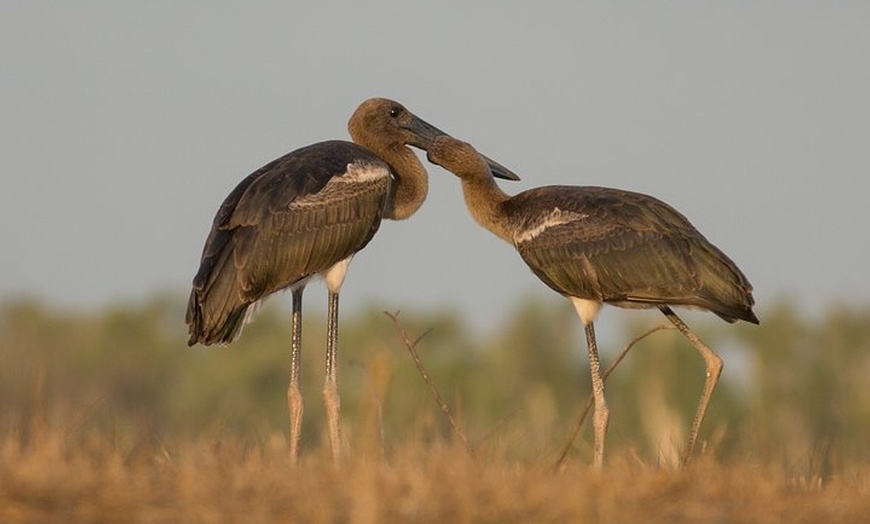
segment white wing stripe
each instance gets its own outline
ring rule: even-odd
[[[351,162],[347,167],[347,173],[342,176],[333,178],[330,182],[343,183],[363,183],[388,178],[391,176],[389,169],[383,165],[368,163],[360,165]]]
[[[541,220],[528,228],[516,231],[514,235],[514,244],[519,244],[533,239],[537,237],[549,228],[559,225],[583,219],[588,215],[569,211],[562,211],[558,208],[555,208]]]

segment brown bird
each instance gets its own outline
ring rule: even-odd
[[[692,456],[702,421],[723,365],[717,354],[700,340],[672,310],[670,306],[686,306],[711,311],[729,323],[741,320],[756,324],[760,322],[753,312],[752,286],[732,260],[712,244],[680,213],[664,202],[643,194],[603,187],[556,186],[538,187],[510,197],[498,187],[486,162],[471,145],[445,135],[434,139],[428,149],[428,160],[459,176],[468,210],[477,223],[514,246],[535,275],[551,288],[571,300],[585,329],[591,370],[594,404],[594,431],[593,466],[601,469],[609,412],[605,399],[593,323],[602,305],[609,304],[625,308],[658,308],[694,346],[706,362],[706,379],[683,457],[684,463]]]
[[[377,98],[364,101],[349,119],[348,129],[353,142],[335,140],[317,143],[295,150],[269,163],[242,180],[220,206],[204,246],[199,269],[194,278],[186,314],[190,337],[188,344],[226,344],[237,338],[261,301],[279,290],[292,290],[292,324],[290,382],[287,394],[290,420],[290,449],[292,461],[297,459],[304,402],[299,388],[302,294],[307,283],[315,276],[322,276],[328,290],[328,325],[324,395],[330,443],[335,462],[341,461],[339,421],[340,398],[337,391],[336,372],[339,292],[352,257],[367,245],[377,231],[382,219],[402,220],[411,216],[424,203],[428,188],[427,172],[409,145],[426,150],[434,137],[444,134],[393,100]],[[491,171],[502,178],[517,179],[516,175],[490,160]]]

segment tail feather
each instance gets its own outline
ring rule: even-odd
[[[206,345],[231,343],[240,334],[247,318],[251,302],[242,298],[237,283],[237,270],[231,259],[233,250],[224,249],[212,254],[205,254],[199,271],[194,279],[186,314],[186,321],[190,336],[188,346],[198,343]]]
[[[720,304],[715,306],[710,306],[708,309],[727,322],[732,323],[741,320],[758,325],[760,321],[752,310],[751,306],[735,307],[722,307]]]
[[[738,320],[742,320],[755,324],[760,324],[759,320],[752,310],[755,302],[752,294],[753,288],[749,281],[732,260],[719,249],[708,243],[695,249],[693,258],[698,272],[697,276],[701,283],[700,298],[710,303],[705,307],[727,322],[732,323]]]
[[[247,304],[234,308],[225,308],[210,312],[215,308],[210,308],[196,295],[196,291],[192,291],[188,305],[187,316],[187,322],[189,329],[188,347],[198,343],[204,345],[227,344],[238,338],[249,316],[248,311],[252,305]]]

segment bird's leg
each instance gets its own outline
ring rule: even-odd
[[[705,362],[706,374],[703,392],[698,404],[688,441],[681,460],[682,464],[686,465],[692,458],[700,429],[711,397],[723,369],[723,360],[697,336],[689,328],[668,306],[660,306],[661,311],[688,340],[700,354]]]
[[[606,432],[609,420],[609,413],[604,394],[604,384],[601,374],[593,323],[590,322],[584,325],[588,348],[594,405],[593,426],[594,434],[593,457],[593,468],[601,471],[603,464],[604,444]]]
[[[325,380],[323,394],[327,417],[329,437],[334,461],[336,465],[340,464],[342,458],[341,441],[339,422],[340,398],[337,389],[336,371],[338,324],[338,293],[329,291],[328,308],[328,321],[327,348],[325,368]]]
[[[303,400],[299,385],[299,375],[301,364],[302,307],[302,297],[304,286],[300,286],[292,290],[292,327],[291,350],[290,381],[287,394],[290,422],[290,448],[291,462],[295,464],[298,459],[298,453],[301,431],[301,424],[303,412]]]

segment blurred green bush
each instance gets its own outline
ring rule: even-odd
[[[238,341],[227,347],[187,348],[182,299],[159,297],[142,304],[114,306],[98,312],[77,312],[25,300],[0,303],[0,428],[26,441],[46,427],[61,428],[69,440],[80,439],[95,431],[111,436],[118,446],[134,446],[143,441],[227,434],[260,440],[280,438],[288,427],[286,401],[289,348],[289,319],[280,300],[267,305]],[[785,302],[759,312],[762,326],[728,325],[709,315],[690,316],[689,323],[725,359],[725,372],[712,401],[702,437],[719,457],[756,458],[799,474],[826,475],[847,471],[851,464],[868,462],[870,450],[870,308],[834,308],[819,318],[806,318]],[[555,458],[576,421],[589,390],[585,342],[570,303],[551,297],[521,302],[499,330],[476,336],[462,319],[448,311],[400,315],[402,325],[412,339],[428,331],[417,346],[426,367],[476,446],[503,446],[519,459]],[[384,447],[413,435],[435,439],[450,438],[450,432],[389,318],[375,308],[342,316],[339,378],[345,434],[352,444],[361,416],[371,420],[372,405]],[[607,384],[612,416],[607,446],[633,449],[644,462],[672,461],[684,440],[703,381],[703,362],[675,331],[665,331],[641,341]],[[325,428],[320,393],[325,340],[324,317],[305,312],[302,384],[305,397],[304,446],[316,446]],[[606,364],[614,359],[622,344],[664,319],[654,315],[618,315],[627,321],[601,351]],[[589,428],[574,445],[575,454],[589,456]]]

